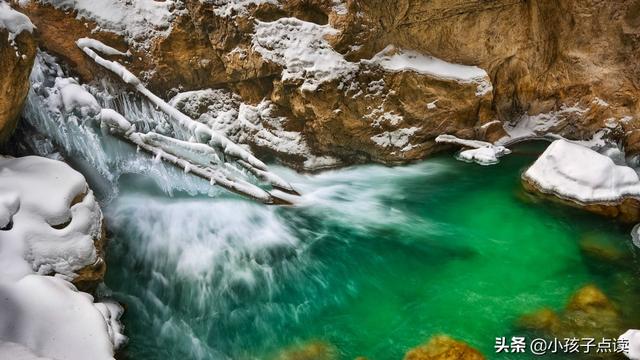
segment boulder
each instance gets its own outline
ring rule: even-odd
[[[533,313],[522,316],[519,322],[519,326],[524,329],[535,332],[543,336],[561,338],[561,339],[575,337],[580,338],[593,337],[596,333],[598,337],[615,338],[624,331],[624,318],[615,304],[597,287],[593,285],[586,285],[578,290],[572,295],[563,311],[558,312],[548,309],[542,309]]]
[[[565,140],[555,140],[543,153],[522,175],[522,182],[525,190],[564,204],[583,209],[606,217],[617,218],[624,222],[637,223],[640,219],[640,179],[635,171],[630,167],[616,164],[610,157],[599,153],[581,144]]]
[[[405,355],[404,359],[407,360],[484,360],[485,358],[479,351],[460,341],[444,335],[438,335],[433,337],[425,344],[409,350]]]

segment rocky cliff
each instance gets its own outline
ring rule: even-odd
[[[535,1],[513,0],[475,1],[447,0],[435,1],[329,0],[165,1],[148,8],[132,5],[129,28],[122,30],[109,18],[76,1],[71,8],[69,2],[51,1],[25,3],[21,8],[38,27],[42,47],[64,59],[86,83],[106,74],[78,49],[74,41],[87,35],[133,55],[121,62],[167,99],[183,91],[215,88],[244,105],[269,107],[269,115],[258,118],[259,125],[272,135],[299,134],[298,152],[291,146],[272,146],[249,135],[245,141],[256,150],[269,153],[295,166],[313,168],[354,161],[403,162],[423,158],[445,147],[433,141],[440,133],[492,141],[556,133],[570,138],[587,139],[598,133],[624,143],[628,156],[640,151],[640,123],[637,119],[639,72],[635,59],[640,37],[640,1],[610,2],[594,0]],[[196,119],[211,112],[211,106],[193,106],[181,109]],[[201,92],[188,103],[203,104]],[[322,161],[311,161],[308,153],[322,157]],[[135,16],[147,15],[143,24]],[[148,31],[135,31],[144,24]]]
[[[33,33],[33,24],[23,15],[10,9],[6,3],[0,3],[0,143],[6,141],[15,128],[25,99],[29,88],[29,75],[34,61],[37,45]]]

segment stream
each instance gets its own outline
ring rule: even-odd
[[[168,196],[151,180],[135,176],[121,179],[119,196],[106,206],[106,219],[113,234],[109,248],[107,285],[118,300],[128,305],[124,321],[131,339],[126,353],[137,359],[166,358],[223,358],[242,359],[261,358],[293,343],[323,341],[335,347],[343,360],[363,356],[372,359],[401,359],[405,352],[441,332],[469,342],[491,358],[495,337],[519,334],[514,324],[521,315],[546,307],[561,309],[574,291],[591,282],[623,301],[632,295],[626,285],[634,275],[584,256],[579,242],[594,238],[604,246],[614,247],[633,256],[627,227],[568,208],[533,201],[520,191],[519,175],[541,149],[541,144],[517,146],[514,154],[495,166],[485,167],[455,161],[447,155],[404,167],[360,166],[304,176],[282,168],[277,170],[303,194],[303,204],[295,207],[268,207],[234,197]]]
[[[54,120],[31,91],[24,114],[28,123],[59,146],[68,162],[84,174],[101,201],[109,236],[107,252],[108,273],[99,294],[115,298],[127,308],[123,320],[130,341],[122,353],[124,359],[272,359],[283,349],[302,344],[319,344],[333,351],[338,359],[401,359],[408,350],[423,343],[435,334],[446,334],[475,346],[490,359],[495,358],[495,337],[524,335],[517,325],[519,317],[545,307],[560,311],[574,292],[587,284],[595,284],[623,308],[633,308],[638,295],[636,251],[629,235],[630,227],[574,209],[542,201],[523,192],[519,176],[545,148],[546,143],[533,142],[514,146],[514,153],[492,167],[458,162],[448,153],[406,166],[359,165],[315,174],[300,174],[275,164],[270,167],[303,195],[296,206],[265,206],[226,192],[170,166],[158,162],[82,119],[68,119],[64,126]],[[116,108],[128,118],[139,122],[161,116],[158,111],[122,93],[116,97],[103,95],[110,87],[102,83],[103,89],[92,89],[102,106]],[[622,254],[623,261],[610,263],[585,251],[586,244]],[[47,141],[34,137],[29,140],[38,153],[51,151]],[[522,359],[528,356],[500,355],[500,359]]]

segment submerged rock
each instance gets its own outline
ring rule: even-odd
[[[295,345],[289,348],[283,350],[272,359],[274,360],[334,360],[338,358],[338,351],[334,346],[328,343],[320,341],[313,341],[305,343],[299,345]]]
[[[587,285],[574,293],[563,311],[559,313],[549,309],[543,309],[532,314],[524,315],[519,321],[519,326],[524,329],[536,332],[544,336],[560,338],[569,338],[573,337],[584,338],[597,336],[602,337],[615,338],[624,331],[624,319],[618,308],[600,289],[593,285]]]
[[[595,265],[600,267],[604,270],[610,269],[612,266],[621,269],[630,269],[634,267],[631,253],[623,250],[619,244],[616,244],[606,238],[603,234],[593,233],[588,233],[581,237],[579,242],[580,250],[584,257],[590,260],[586,265]]]
[[[409,350],[405,355],[404,359],[407,360],[484,360],[485,358],[480,352],[461,341],[457,340],[445,335],[438,335],[433,337],[425,344]]]

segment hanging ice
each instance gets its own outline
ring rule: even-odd
[[[128,84],[132,86],[150,102],[138,99],[137,103],[128,99],[135,96],[115,89],[105,81],[93,86],[81,85],[74,79],[65,77],[61,68],[47,54],[40,54],[32,75],[33,88],[30,94],[26,109],[32,122],[39,130],[50,134],[66,148],[81,147],[81,152],[91,154],[87,160],[105,177],[112,176],[113,170],[104,164],[118,159],[107,159],[99,143],[104,141],[91,129],[98,125],[119,138],[154,156],[158,160],[173,165],[191,176],[195,175],[228,190],[268,204],[280,204],[289,202],[270,193],[269,187],[294,194],[293,188],[285,181],[268,170],[267,166],[248,151],[205,125],[192,119],[171,106],[144,87],[138,78],[116,62],[104,60],[93,49],[117,56],[126,56],[126,54],[92,39],[80,39],[77,45],[99,64],[112,71]],[[57,117],[57,125],[46,124],[46,118]],[[146,167],[154,167],[153,162],[147,162]],[[126,117],[114,109],[120,109]],[[131,172],[126,168],[122,173]]]

